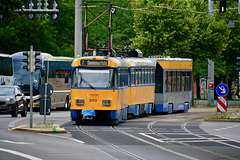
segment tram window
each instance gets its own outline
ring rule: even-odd
[[[176,72],[174,72],[176,71],[172,72],[172,91],[175,92],[176,90]]]
[[[119,67],[118,74],[118,87],[122,86],[120,85],[121,81],[121,69]]]
[[[186,72],[186,91],[190,91],[190,83],[191,85],[190,80],[190,72]]]
[[[79,70],[80,69],[76,68],[73,73],[72,86],[73,87],[78,87],[78,84],[81,82],[77,82],[81,80],[77,77],[79,77]]]
[[[169,72],[165,71],[165,82],[164,91],[167,92],[168,92],[168,73]]]
[[[138,83],[139,77],[139,70],[137,68],[135,73],[136,75],[135,74],[136,80],[136,85],[140,84]]]
[[[144,68],[142,68],[141,71],[141,84],[144,84]]]
[[[139,69],[139,84],[138,82],[139,85],[142,84],[142,78],[141,80],[142,76],[142,71],[143,70]]]
[[[148,69],[150,70],[150,82],[148,83],[152,84],[153,82],[153,73],[152,69]]]
[[[129,75],[128,69],[123,69],[122,72],[122,82],[121,80],[122,84],[120,85],[124,86],[128,86],[128,73]]]
[[[148,75],[148,79],[147,77],[148,81],[148,82],[146,83],[151,84],[151,70],[149,69],[147,69]]]
[[[145,84],[148,84],[148,70],[149,69],[145,68]]]
[[[186,76],[185,72],[181,72],[181,91],[185,91],[185,87],[186,88],[185,86],[186,82],[186,78],[185,74]]]
[[[150,75],[151,78],[150,83],[153,84],[154,80],[153,81],[154,75],[154,70],[152,68],[150,71],[151,73],[151,77]]]
[[[155,82],[155,69],[152,69],[152,84],[156,83]]]
[[[171,92],[172,90],[172,72],[170,70],[168,73],[168,92]]]
[[[180,80],[181,76],[180,78],[180,72],[178,70],[177,75],[177,91],[181,91],[181,87],[180,84],[181,78]]]
[[[136,80],[135,73],[135,69],[133,68],[131,68],[131,84],[134,85],[135,85]]]

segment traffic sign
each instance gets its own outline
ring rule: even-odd
[[[52,95],[53,93],[53,88],[51,84],[47,83],[47,92],[46,93],[48,97]],[[43,85],[40,85],[39,91],[41,95],[41,96],[45,96],[45,84],[41,84]]]
[[[228,88],[227,85],[223,84],[219,84],[216,88],[216,93],[220,96],[226,96],[228,92]]]
[[[227,112],[227,97],[218,97],[217,104],[217,112]]]

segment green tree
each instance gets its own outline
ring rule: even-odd
[[[173,0],[169,1],[163,0],[159,1],[151,0],[146,1],[144,0],[140,0],[133,3],[135,8],[149,8],[148,10],[142,11],[136,11],[134,15],[135,22],[134,23],[134,29],[136,33],[136,37],[133,38],[133,46],[143,51],[145,56],[161,54],[162,55],[169,55],[172,57],[193,58],[194,67],[197,60],[197,63],[206,62],[206,58],[214,59],[220,59],[224,50],[226,49],[229,39],[230,32],[227,25],[224,20],[216,20],[215,16],[210,16],[207,14],[208,4],[204,0],[196,1],[192,0],[188,1],[181,1]],[[198,68],[193,67],[194,77],[200,76]]]

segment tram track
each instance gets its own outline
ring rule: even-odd
[[[128,133],[114,126],[111,126],[111,128],[112,130],[122,134],[129,137],[145,143],[147,144],[155,147],[162,150],[176,155],[182,157],[186,159],[195,160],[199,160],[193,157],[182,154],[171,150],[163,147],[162,146],[151,142],[138,137]],[[76,126],[77,130],[96,140],[118,151],[135,159],[140,160],[145,160],[145,159],[141,157],[123,149],[99,137],[94,134],[91,133],[84,129],[80,126]]]
[[[232,141],[229,139],[225,139],[225,138],[214,135],[213,134],[211,138],[206,132],[206,135],[196,130],[196,128],[192,128],[193,130],[186,127],[190,122],[198,121],[198,119],[203,119],[203,117],[192,118],[184,119],[186,117],[183,117],[183,122],[182,120],[180,124],[176,124],[179,126],[179,130],[182,134],[197,137],[195,138],[174,138],[167,136],[171,134],[162,133],[158,131],[154,127],[157,123],[166,121],[168,119],[179,119],[179,115],[170,115],[172,116],[167,115],[167,117],[161,117],[161,119],[154,120],[147,124],[147,128],[145,133],[134,133],[129,132],[129,127],[121,128],[121,126],[111,126],[107,129],[121,134],[125,137],[128,137],[144,143],[167,153],[167,152],[173,155],[178,156],[184,159],[188,159],[192,160],[203,159],[201,155],[211,155],[211,157],[217,157],[221,159],[237,160],[237,158],[232,157],[223,153],[218,153],[213,150],[208,149],[194,145],[194,142],[191,143],[191,139],[197,142],[209,142],[218,143],[229,147],[233,147],[236,149],[240,149],[239,147],[234,145],[223,142],[224,141]],[[118,145],[114,142],[110,142],[113,140],[107,140],[100,137],[96,134],[91,132],[92,131],[80,126],[76,126],[79,131],[100,142],[107,146],[132,158],[140,160],[147,159],[146,157],[144,158],[140,155],[134,151],[130,151],[125,148]],[[200,157],[191,153],[190,154],[185,150],[182,151],[176,148],[175,150],[169,146],[175,145],[174,144],[183,146],[183,148],[190,148],[196,152],[200,152],[201,153]],[[178,134],[178,133],[172,131],[171,135]],[[153,138],[158,137],[160,138]]]
[[[91,133],[84,129],[80,126],[76,126],[77,130],[78,130],[83,133],[102,143],[114,149],[115,150],[116,150],[126,155],[138,160],[144,160],[144,158],[138,156],[119,147],[105,140],[104,140],[101,138]]]
[[[179,141],[179,139],[173,138],[166,136],[165,135],[160,133],[155,130],[154,131],[153,125],[158,122],[162,121],[164,119],[161,119],[154,121],[148,124],[147,129],[148,127],[148,130],[158,137],[163,138],[169,142],[173,142],[184,146],[191,147],[195,149],[200,150],[209,154],[210,154],[221,157],[221,158],[225,158],[233,160],[238,160],[238,159],[231,157],[218,153],[202,148],[197,146],[191,145],[185,142]],[[201,119],[205,117],[196,117],[198,118],[193,118],[187,121],[183,121],[181,124],[181,126],[182,130],[189,134],[189,135],[193,135],[201,139],[207,139],[207,141],[218,143],[232,147],[240,149],[239,147],[232,145],[216,140],[212,138],[207,138],[198,134],[192,132],[186,128],[186,125],[190,122],[194,120]]]

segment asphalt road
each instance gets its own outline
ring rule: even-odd
[[[218,122],[203,122],[204,117],[214,115],[216,109],[209,108],[192,109],[186,113],[181,113],[165,115],[152,115],[147,117],[131,119],[117,125],[99,124],[91,124],[77,125],[70,120],[70,115],[69,111],[60,111],[52,112],[51,116],[47,116],[47,123],[60,123],[70,133],[64,134],[49,134],[31,133],[12,131],[7,129],[24,124],[29,124],[29,114],[27,118],[19,117],[13,118],[9,115],[0,115],[1,122],[0,125],[0,154],[2,159],[122,159],[126,160],[137,159],[157,160],[162,159],[234,159],[240,159],[240,123]],[[43,123],[43,116],[34,113],[33,120],[34,124]]]

